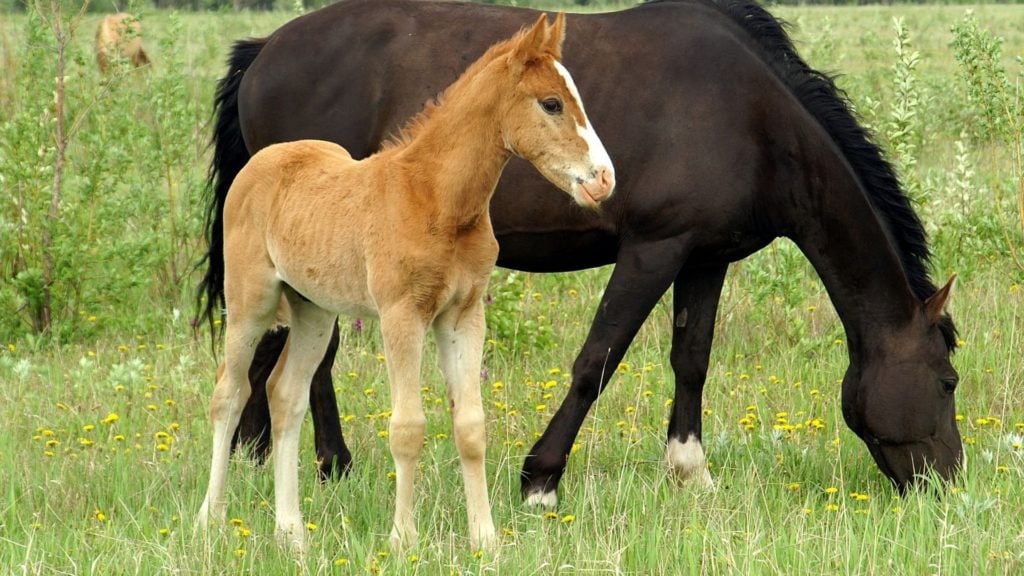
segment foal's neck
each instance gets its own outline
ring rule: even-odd
[[[415,194],[427,195],[436,206],[437,225],[461,229],[475,224],[487,214],[491,197],[502,171],[511,156],[502,139],[499,116],[502,104],[499,91],[493,88],[468,93],[463,91],[446,94],[445,100],[430,111],[415,129],[415,136],[395,151],[395,158],[416,188]],[[477,85],[487,83],[486,79],[478,79]]]

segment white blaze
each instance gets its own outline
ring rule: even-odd
[[[584,122],[583,126],[577,125],[577,130],[582,139],[586,142],[589,152],[589,158],[593,169],[604,167],[614,176],[614,169],[610,157],[592,126],[587,115],[577,88],[568,70],[560,62],[555,61],[554,66],[566,83],[567,87],[583,114]]]

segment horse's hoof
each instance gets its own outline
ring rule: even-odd
[[[527,507],[540,508],[546,508],[551,509],[557,507],[557,494],[555,490],[548,491],[538,490],[528,492],[524,499],[524,503]]]

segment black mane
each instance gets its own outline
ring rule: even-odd
[[[903,192],[898,178],[891,164],[886,160],[866,129],[859,124],[850,108],[846,94],[836,86],[833,77],[812,68],[798,55],[786,31],[786,24],[769,13],[757,3],[749,0],[707,0],[745,30],[760,50],[764,61],[827,132],[840,149],[858,177],[869,201],[882,220],[885,229],[898,254],[912,291],[921,302],[935,293],[937,288],[928,275],[930,253],[924,228],[907,195]],[[949,350],[956,348],[957,331],[951,318],[944,314],[939,326]]]

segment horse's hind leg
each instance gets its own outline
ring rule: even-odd
[[[309,400],[310,382],[327,349],[335,322],[334,315],[305,300],[290,290],[285,293],[292,308],[292,320],[284,361],[279,363],[270,379],[269,397],[274,447],[275,509],[277,534],[292,550],[303,551],[305,542],[305,527],[300,510],[298,490],[298,459],[300,430]]]
[[[459,451],[466,496],[470,542],[473,548],[490,547],[494,544],[495,533],[487,489],[485,460],[486,444],[485,420],[480,391],[480,373],[485,325],[483,306],[480,298],[473,298],[466,309],[449,309],[435,320],[434,329],[441,369],[444,374],[452,410],[453,434]]]
[[[702,409],[702,393],[706,378],[714,332],[717,309],[727,267],[723,265],[709,268],[684,267],[677,278],[674,290],[673,338],[670,358],[676,380],[676,393],[671,412],[666,449],[666,459],[669,470],[682,480],[693,480],[708,487],[714,487],[701,443]]]
[[[348,472],[351,467],[352,456],[345,443],[340,423],[337,400],[331,375],[331,371],[339,345],[339,330],[336,320],[326,352],[315,372],[311,385],[310,401],[315,437],[315,442],[321,482],[331,478],[338,478]]]

